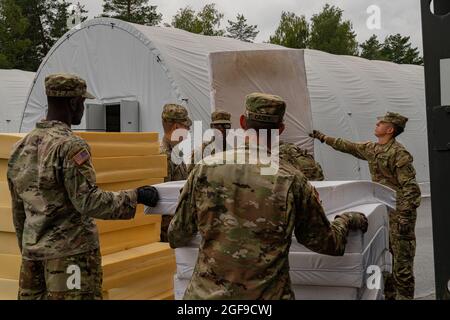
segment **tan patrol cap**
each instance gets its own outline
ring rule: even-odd
[[[59,74],[54,74],[48,75],[45,79],[45,85],[46,95],[49,97],[83,97],[87,99],[95,99],[95,96],[88,92],[87,89],[86,81],[76,75],[72,74],[61,73]]]
[[[378,117],[377,118],[378,121],[380,121],[394,124],[404,129],[408,120],[409,119],[403,116],[398,113],[390,112],[388,111],[384,116]]]
[[[188,127],[192,126],[192,122],[188,115],[188,113],[187,109],[183,106],[176,104],[167,104],[163,107],[162,118],[164,120],[179,123],[180,123]]]

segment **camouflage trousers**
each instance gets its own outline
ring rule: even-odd
[[[385,281],[384,292],[386,300],[410,300],[414,299],[415,282],[414,271],[414,260],[416,249],[415,227],[417,214],[416,210],[412,210],[407,218],[402,218],[395,212],[390,215],[390,249],[393,259],[393,267],[392,274],[385,275]]]
[[[168,229],[171,221],[173,217],[172,215],[164,215],[162,216],[161,225],[160,242],[169,242],[168,237]]]
[[[35,260],[24,260],[23,258],[20,273],[18,300],[102,300],[102,275],[101,258],[100,249],[86,253],[57,259],[45,260],[41,261]]]

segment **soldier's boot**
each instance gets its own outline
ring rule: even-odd
[[[162,216],[161,225],[160,242],[169,242],[168,239],[168,229],[173,216],[169,215],[164,215]]]

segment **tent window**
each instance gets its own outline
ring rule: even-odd
[[[118,105],[108,105],[106,109],[106,132],[121,132],[121,126],[120,109],[120,104],[116,104]]]

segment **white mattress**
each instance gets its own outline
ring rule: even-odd
[[[383,299],[383,288],[377,289],[363,289],[344,287],[335,287],[313,286],[307,286],[293,285],[292,289],[293,289],[296,299],[297,300],[379,300]],[[181,288],[179,291],[181,292]]]
[[[326,181],[322,182],[311,182],[312,185],[316,187],[321,199],[326,213],[331,214],[344,210],[348,208],[366,204],[380,203],[385,204],[388,208],[395,209],[395,192],[388,188],[379,184],[367,181]],[[157,206],[153,208],[149,207],[145,207],[145,213],[150,214],[158,214],[173,215],[176,209],[178,199],[180,192],[186,181],[174,181],[155,185],[160,195],[160,200]]]
[[[327,218],[332,221],[336,215],[343,213],[349,210],[364,213],[368,219],[368,231],[364,234],[359,231],[350,231],[349,234],[345,252],[348,253],[362,253],[381,227],[389,228],[389,221],[387,209],[385,205],[375,203],[373,204],[361,205],[344,210],[341,212],[336,212],[331,214],[327,214]],[[291,248],[291,252],[311,252],[311,251],[296,241],[295,236],[293,236]],[[386,233],[385,244],[388,248],[389,241],[388,236]]]
[[[368,275],[366,272],[368,266],[373,265],[378,265],[382,271],[390,271],[391,267],[391,256],[386,246],[387,228],[381,227],[378,232],[366,248],[363,253],[347,253],[341,257],[337,257],[319,254],[312,252],[295,252],[291,251],[289,255],[290,271],[291,283],[301,285],[330,286],[337,286],[354,287],[359,288],[363,286]],[[177,266],[177,275],[179,279],[191,279],[198,256],[198,247],[177,248],[175,251]]]
[[[341,182],[312,182],[318,191],[328,218],[333,221],[335,215],[347,211],[354,211],[363,212],[368,217],[369,223],[368,231],[364,235],[359,231],[350,232],[344,257],[336,257],[323,255],[312,252],[293,239],[289,256],[291,281],[299,299],[341,299],[376,299],[380,296],[378,292],[364,290],[367,275],[366,270],[369,265],[378,265],[382,271],[391,271],[391,257],[388,251],[388,210],[395,208],[395,192],[390,189],[375,183],[362,181],[343,181]],[[202,238],[198,235],[187,247],[175,249],[177,271],[175,281],[175,296],[181,298],[194,270],[198,254],[198,248]],[[160,195],[160,201],[157,208],[146,208],[146,214],[173,214],[176,208],[179,194],[185,182],[179,181],[156,185]]]
[[[296,300],[379,300],[383,299],[383,282],[381,281],[379,289],[358,288],[344,287],[310,286],[292,285],[292,289],[294,292]],[[175,300],[182,300],[190,280],[186,279],[179,279],[176,274],[174,277],[174,294]]]

